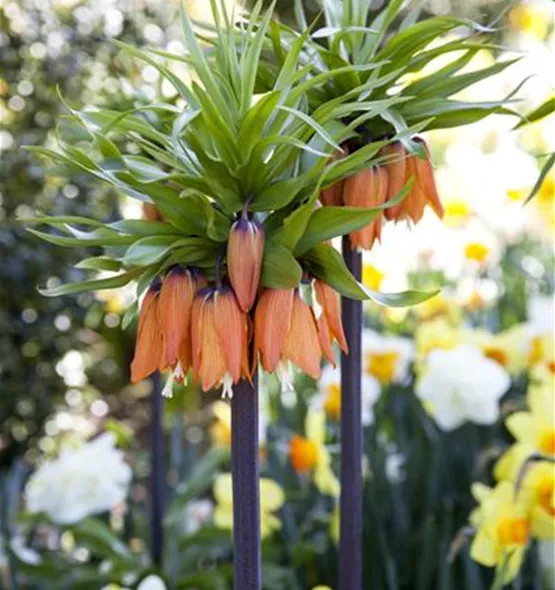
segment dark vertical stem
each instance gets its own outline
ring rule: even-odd
[[[234,590],[260,590],[262,585],[261,568],[260,507],[259,488],[258,397],[258,388],[255,379],[252,386],[247,380],[243,380],[234,387],[234,394],[231,403],[232,458],[233,504]]]
[[[150,480],[150,496],[151,502],[150,511],[151,533],[151,554],[153,563],[158,567],[162,565],[163,548],[163,526],[165,491],[164,439],[163,434],[163,400],[161,394],[161,378],[157,372],[152,378],[153,389],[151,395],[150,445],[150,461],[151,465]]]
[[[362,585],[362,449],[361,398],[361,381],[362,365],[361,358],[362,302],[342,297],[342,319],[349,350],[349,355],[342,355],[341,366],[341,468],[340,477],[341,485],[340,508],[339,586],[339,590],[361,590]],[[362,264],[361,254],[351,249],[349,241],[345,236],[342,246],[344,259],[349,269],[357,280],[361,280]]]

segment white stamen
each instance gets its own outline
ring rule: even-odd
[[[170,372],[163,389],[161,393],[161,395],[165,398],[171,398],[173,397],[173,393],[174,373]]]
[[[281,385],[281,389],[282,393],[294,392],[293,379],[290,362],[288,361],[280,361],[276,369],[276,374],[279,380]]]
[[[222,394],[222,398],[225,399],[225,398],[232,399],[233,395],[233,378],[230,373],[226,373],[222,380],[222,387],[223,385]]]
[[[175,380],[178,384],[187,383],[187,374],[186,374],[180,361],[178,361],[175,368],[173,372],[173,375]]]

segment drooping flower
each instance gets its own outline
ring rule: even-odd
[[[335,366],[335,358],[332,347],[334,339],[337,341],[342,351],[347,354],[348,352],[348,347],[343,328],[341,314],[340,299],[338,293],[325,283],[315,279],[314,286],[317,300],[321,308],[321,313],[318,319],[318,330],[320,342],[322,350],[330,362]]]
[[[530,537],[530,524],[526,504],[516,494],[513,486],[510,482],[502,481],[493,489],[481,484],[475,484],[472,488],[473,495],[479,503],[479,507],[474,510],[470,517],[470,521],[477,531],[471,546],[471,557],[480,564],[489,567],[494,567],[503,572],[504,583],[508,583],[514,579],[520,569]]]
[[[279,369],[280,363],[292,362],[309,375],[316,379],[320,376],[321,351],[317,323],[312,308],[301,299],[298,289],[266,289],[262,294],[257,305],[255,313],[255,331],[254,347],[255,359],[260,355],[262,366],[268,372],[273,372]]]
[[[437,190],[428,148],[423,139],[417,137],[412,140],[420,145],[426,157],[422,158],[415,154],[411,154],[406,151],[401,142],[395,142],[384,148],[384,154],[390,158],[386,165],[388,176],[388,200],[393,199],[408,181],[413,177],[413,184],[407,195],[400,203],[385,210],[385,218],[392,220],[410,219],[416,223],[422,218],[425,206],[429,205],[439,218],[443,217],[443,208]]]
[[[259,285],[264,246],[264,233],[262,227],[255,221],[243,217],[233,224],[229,236],[227,248],[227,260],[229,279],[240,307],[244,312],[248,312],[254,303]]]
[[[325,445],[325,429],[326,421],[324,412],[312,411],[307,414],[305,422],[305,437],[295,434],[291,439],[289,445],[289,456],[293,467],[298,474],[312,474],[315,484],[322,493],[336,497],[339,495],[339,483],[332,469],[331,462],[331,457]]]
[[[183,371],[187,371],[191,365],[191,319],[193,303],[196,294],[207,282],[198,270],[179,267],[173,267],[163,279],[159,297],[159,315],[163,332],[164,344],[164,357],[163,368],[174,368],[180,360]]]
[[[387,189],[388,177],[385,167],[375,166],[363,170],[345,180],[343,191],[343,200],[345,205],[364,208],[373,208],[384,204],[388,195]],[[353,249],[371,249],[375,241],[381,239],[382,215],[380,210],[375,219],[368,225],[350,234],[350,242]]]
[[[482,425],[493,424],[499,417],[499,401],[509,388],[510,378],[506,371],[495,362],[485,357],[479,349],[466,346],[460,346],[452,350],[433,350],[427,358],[423,374],[417,383],[415,393],[427,405],[440,428],[449,431],[457,428],[467,421]]]
[[[160,368],[164,368],[164,351],[163,332],[161,327],[159,298],[161,285],[159,281],[155,281],[149,288],[143,300],[140,311],[134,357],[131,364],[131,382],[136,383],[146,378]]]
[[[285,495],[283,489],[273,480],[266,478],[260,478],[259,482],[260,488],[260,519],[261,535],[262,539],[266,538],[276,531],[281,529],[281,520],[274,513],[280,510],[284,503],[285,499]],[[214,522],[219,528],[232,530],[233,526],[233,498],[232,479],[231,474],[227,473],[218,475],[214,484],[213,491],[216,504],[214,515]]]
[[[191,326],[192,348],[192,363],[194,374],[199,378],[203,390],[206,391],[214,387],[223,385],[223,396],[232,397],[232,385],[236,383],[243,377],[250,378],[247,354],[248,329],[246,316],[241,310],[232,289],[226,286],[219,287],[207,287],[198,291],[193,304]]]
[[[131,478],[131,469],[124,460],[123,453],[115,448],[115,437],[111,434],[104,434],[74,450],[63,450],[57,459],[43,463],[30,478],[25,489],[26,508],[31,514],[44,513],[56,524],[73,524],[91,515],[108,511],[125,500]]]

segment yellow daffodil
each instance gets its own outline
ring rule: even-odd
[[[326,421],[325,414],[320,411],[312,411],[307,414],[305,425],[306,438],[298,435],[292,436],[289,446],[289,456],[293,467],[297,473],[309,473],[313,474],[315,484],[323,494],[330,495],[335,497],[339,495],[339,483],[331,468],[331,457],[325,445],[325,433]]]
[[[527,397],[529,411],[521,411],[511,414],[506,421],[507,428],[516,439],[518,444],[525,445],[533,452],[538,452],[549,457],[555,457],[555,399],[553,393],[553,386],[552,382],[531,383]]]
[[[214,445],[230,447],[231,441],[231,411],[228,403],[221,401],[217,401],[212,404],[212,412],[215,418],[215,420],[210,428],[210,436]]]
[[[466,343],[481,348],[485,356],[495,361],[512,374],[516,374],[525,370],[528,364],[529,346],[529,337],[525,324],[520,324],[497,334],[493,334],[484,330],[479,330],[467,331],[461,336]]]
[[[382,282],[385,276],[386,275],[373,265],[369,263],[365,263],[363,266],[363,270],[362,275],[363,284],[368,288],[375,291],[379,291]]]
[[[555,540],[555,465],[547,461],[530,461],[527,465],[526,461],[533,455],[534,449],[528,445],[516,444],[503,454],[495,466],[495,477],[499,480],[506,480],[519,487],[514,491],[528,507],[528,517],[530,521],[530,530],[533,537],[540,540]]]
[[[443,221],[447,226],[457,228],[462,226],[467,222],[470,217],[472,212],[469,203],[462,198],[452,197],[444,199],[444,205],[445,213]]]
[[[386,336],[372,330],[364,329],[362,335],[362,345],[363,369],[366,374],[375,378],[384,386],[393,382],[403,382],[407,377],[409,365],[414,356],[413,343],[409,339],[392,336]]]
[[[526,34],[541,40],[545,38],[549,29],[549,15],[539,3],[526,1],[518,4],[509,12],[509,22],[512,28],[517,30],[522,33]]]
[[[313,587],[312,590],[332,590],[331,587],[324,585],[320,585]]]
[[[493,489],[481,484],[475,484],[472,488],[472,492],[479,505],[471,514],[470,521],[476,529],[476,534],[471,547],[471,558],[481,564],[488,567],[494,567],[503,572],[504,583],[510,582],[517,574],[521,566],[530,535],[530,526],[527,507],[519,498],[515,498],[515,491],[513,486],[510,482],[502,481]]]
[[[447,297],[442,294],[439,294],[416,306],[411,310],[419,321],[424,322],[433,320],[440,317],[445,319],[454,326],[458,325],[461,319],[462,313],[461,307],[451,298]]]
[[[453,326],[444,318],[439,318],[420,324],[417,329],[415,336],[415,343],[418,357],[425,357],[431,350],[438,349],[450,350],[456,347],[462,342],[461,331],[457,328]]]
[[[465,245],[465,257],[469,260],[482,264],[486,261],[490,252],[489,248],[486,245],[479,242],[471,242]]]
[[[281,529],[281,521],[274,513],[280,510],[285,500],[285,495],[283,489],[273,480],[266,478],[260,478],[260,507],[261,513],[260,517],[261,535],[263,539],[267,537],[277,530]],[[214,522],[219,528],[232,530],[233,526],[233,504],[232,481],[231,474],[227,473],[218,475],[214,484],[213,492],[216,503],[214,514]]]

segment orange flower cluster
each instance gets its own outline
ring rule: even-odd
[[[172,370],[171,379],[181,381],[190,370],[204,391],[223,385],[223,395],[232,395],[232,385],[244,378],[250,380],[259,360],[266,371],[287,375],[285,368],[290,361],[314,378],[319,378],[322,355],[335,365],[332,342],[337,341],[342,350],[348,351],[341,321],[339,295],[325,283],[314,280],[314,291],[322,314],[317,318],[314,309],[301,298],[300,289],[260,289],[260,279],[264,245],[264,233],[259,225],[244,216],[231,227],[227,248],[227,270],[229,285],[218,279],[212,286],[198,269],[173,267],[160,282],[158,278],[150,287],[141,305],[135,354],[131,367],[131,381],[136,383],[156,371]]]
[[[443,217],[443,208],[438,195],[428,149],[423,139],[417,137],[412,140],[421,145],[426,157],[422,158],[407,151],[401,142],[396,141],[384,148],[381,155],[385,157],[385,163],[361,171],[353,176],[338,182],[322,191],[320,197],[322,204],[328,206],[344,205],[367,208],[381,207],[398,195],[408,181],[412,178],[413,183],[408,194],[400,203],[385,209],[383,214],[387,220],[399,221],[408,219],[416,223],[422,218],[426,204],[430,206],[439,218]],[[379,211],[376,218],[367,226],[350,234],[350,242],[353,249],[371,249],[375,241],[380,240],[383,220]],[[340,156],[333,156],[334,160]]]

